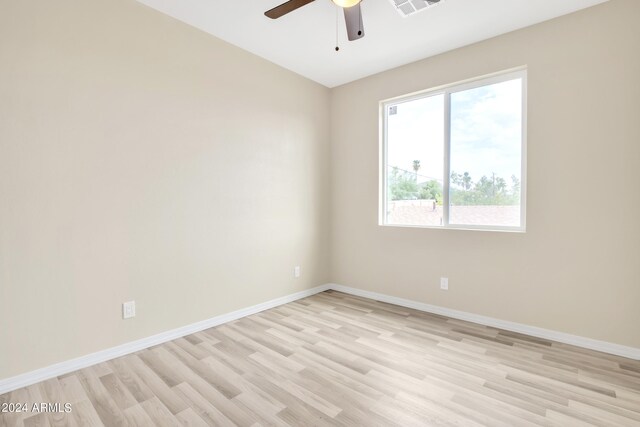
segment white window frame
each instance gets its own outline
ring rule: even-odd
[[[527,138],[527,71],[525,66],[491,74],[426,90],[381,101],[379,105],[380,111],[380,128],[379,201],[379,225],[389,227],[399,227],[466,230],[525,232],[526,226]],[[520,226],[474,225],[449,224],[450,192],[450,140],[451,118],[450,104],[451,94],[458,92],[511,80],[522,78],[521,151],[521,163]],[[388,107],[406,102],[438,95],[444,95],[444,165],[443,188],[443,224],[439,226],[427,225],[391,224],[386,222],[388,174],[386,169],[387,151]]]

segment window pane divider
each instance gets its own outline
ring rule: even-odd
[[[451,118],[450,103],[450,92],[445,90],[444,97],[444,146],[443,189],[443,216],[442,220],[443,222],[442,227],[449,227],[450,195],[450,139],[451,129],[450,122]]]

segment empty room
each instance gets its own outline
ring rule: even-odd
[[[0,0],[0,427],[83,426],[640,426],[640,0]]]

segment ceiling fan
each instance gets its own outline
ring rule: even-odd
[[[337,5],[343,8],[348,38],[349,42],[364,37],[364,31],[360,4],[362,0],[330,0]],[[265,12],[266,16],[272,19],[277,19],[293,11],[314,1],[315,0],[289,0]]]

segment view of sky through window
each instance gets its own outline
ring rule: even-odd
[[[390,115],[388,121],[388,140],[393,142],[388,145],[387,159],[390,167],[413,172],[414,161],[418,160],[420,164],[418,175],[418,182],[434,179],[442,183],[443,178],[444,156],[444,95],[436,95],[431,97],[421,98],[396,105],[396,114]]]
[[[508,180],[514,175],[520,180],[521,158],[521,112],[522,106],[521,79],[507,81],[451,94],[451,171],[459,173],[468,172],[474,180],[494,174]]]

